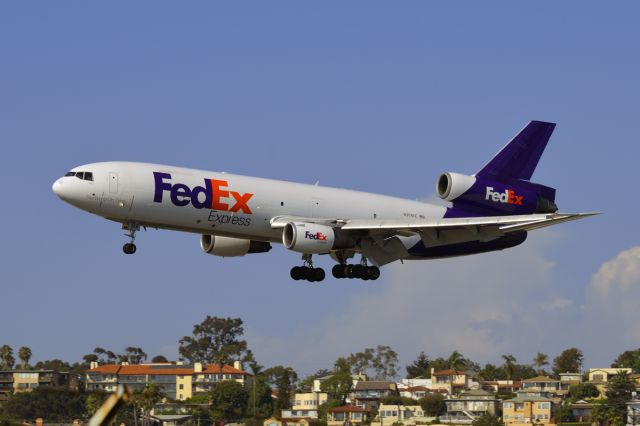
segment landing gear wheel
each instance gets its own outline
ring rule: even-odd
[[[367,271],[368,279],[375,280],[377,280],[380,276],[380,269],[376,266],[370,266]]]
[[[334,277],[339,279],[346,278],[346,265],[340,264],[338,264],[333,266],[332,270],[332,274]]]
[[[123,245],[123,252],[126,254],[134,254],[136,251],[136,245],[133,243],[127,243]]]
[[[324,280],[325,276],[325,271],[321,268],[313,268],[309,271],[311,272],[310,276],[313,277],[313,281],[318,282],[320,282]]]
[[[357,264],[352,267],[352,272],[351,274],[353,278],[362,278],[366,275],[367,271],[367,267],[363,265],[359,264]]]
[[[305,275],[305,269],[307,268],[296,266],[291,269],[290,274],[291,278],[295,280],[300,280],[306,278]]]

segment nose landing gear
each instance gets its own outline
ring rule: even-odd
[[[295,280],[306,280],[310,282],[319,282],[324,280],[325,276],[325,271],[321,268],[314,268],[312,261],[312,254],[303,254],[302,258],[304,262],[304,266],[296,266],[291,269],[290,274],[291,278]]]
[[[136,245],[134,244],[136,232],[140,229],[140,226],[136,224],[123,224],[122,229],[129,231],[123,235],[130,237],[130,242],[123,244],[123,252],[126,254],[134,254],[137,249]]]

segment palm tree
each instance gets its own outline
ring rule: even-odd
[[[505,355],[502,355],[503,361],[504,359],[504,363],[503,367],[508,380],[512,380],[513,378],[515,367],[516,359],[513,355],[509,354]]]
[[[13,349],[8,345],[4,345],[0,347],[0,360],[2,368],[3,369],[9,370],[13,369],[15,363],[15,359],[13,356]]]
[[[545,365],[549,365],[548,359],[548,355],[544,354],[545,353],[538,352],[534,358],[533,361],[533,365],[536,369],[538,374],[544,376],[545,372],[543,368]]]
[[[460,370],[467,367],[467,361],[462,354],[458,350],[454,350],[447,360],[449,366],[450,372],[450,395],[453,395],[454,383],[453,384],[454,379],[454,375],[457,370]]]
[[[24,369],[28,368],[29,362],[29,361],[32,355],[32,350],[28,347],[24,346],[19,348],[18,352],[18,356],[21,361],[22,365],[20,366]]]

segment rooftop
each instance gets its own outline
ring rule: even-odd
[[[114,374],[121,375],[183,375],[206,374],[220,374],[221,370],[219,365],[203,365],[202,372],[196,372],[193,365],[157,364],[141,364],[131,365],[106,364],[86,371],[89,373]],[[222,374],[239,375],[249,375],[244,371],[225,364],[222,369]]]

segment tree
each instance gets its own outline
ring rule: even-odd
[[[32,352],[30,348],[25,346],[23,346],[19,348],[18,352],[18,356],[21,361],[21,367],[24,369],[28,368],[30,358],[32,357]]]
[[[10,346],[6,344],[0,347],[0,358],[1,368],[5,370],[9,370],[13,369],[15,363],[15,359],[13,356],[13,350]]]
[[[247,415],[251,415],[254,419],[259,418],[268,418],[273,413],[273,403],[271,393],[271,387],[266,382],[262,374],[255,374],[248,389]]]
[[[127,362],[130,364],[139,364],[147,360],[147,354],[139,347],[134,347],[130,346],[125,348],[124,353],[118,356],[122,362]]]
[[[40,370],[40,369],[47,370],[53,370],[59,372],[65,372],[78,371],[77,365],[72,365],[65,361],[58,359],[54,359],[50,360],[45,360],[37,362],[34,366],[35,369]]]
[[[93,362],[98,362],[99,358],[95,353],[90,353],[92,354],[87,354],[82,357],[84,363],[88,366]]]
[[[273,377],[275,378],[274,383],[277,390],[277,396],[273,404],[273,409],[276,415],[280,415],[281,410],[286,409],[291,407],[291,398],[294,388],[295,381],[297,380],[297,375],[293,369],[280,366],[277,374]]]
[[[430,376],[430,360],[424,352],[421,352],[416,359],[412,364],[406,366],[407,375],[406,377],[407,379],[418,378],[426,378]]]
[[[556,423],[574,422],[575,420],[571,407],[571,403],[565,403],[557,406],[555,413]]]
[[[596,423],[600,426],[620,426],[624,425],[623,420],[618,411],[612,407],[607,404],[603,401],[595,405],[591,413],[591,419],[592,423]]]
[[[568,392],[569,397],[574,401],[576,401],[587,398],[594,398],[599,397],[600,393],[597,387],[590,383],[581,383],[579,384],[571,385]]]
[[[163,355],[157,355],[153,357],[151,361],[153,363],[167,363],[170,361]]]
[[[496,380],[501,380],[506,378],[506,376],[503,369],[496,366],[488,362],[478,373],[479,377],[485,380],[491,381]]]
[[[537,374],[542,375],[546,373],[543,367],[546,365],[549,365],[548,359],[548,355],[544,354],[545,353],[538,352],[534,358],[533,361],[533,365],[536,369]]]
[[[447,360],[447,368],[454,370],[459,370],[466,369],[468,361],[458,350],[454,350]]]
[[[582,366],[583,358],[583,354],[581,350],[576,348],[570,348],[561,352],[554,360],[553,366],[553,370],[556,375],[567,372],[575,373],[580,372]]]
[[[446,405],[444,401],[444,397],[440,394],[431,394],[433,395],[428,395],[418,401],[420,406],[422,407],[424,411],[427,416],[440,416],[446,412]]]
[[[132,401],[134,405],[142,410],[143,414],[143,425],[149,425],[151,421],[150,417],[150,413],[154,406],[162,400],[163,396],[157,384],[147,384],[144,389],[133,394]]]
[[[498,418],[488,413],[486,413],[478,417],[472,422],[472,426],[504,426],[504,423]]]
[[[82,418],[86,417],[86,411],[85,402],[86,394],[77,391],[56,389],[44,387],[39,387],[30,392],[22,392],[11,395],[9,399],[3,404],[3,414],[10,419],[24,421],[35,422],[36,418],[41,417],[42,413],[46,413],[46,417],[49,422],[60,422],[67,421],[74,418]]]
[[[629,350],[625,351],[618,355],[618,356],[611,365],[612,368],[632,368],[634,374],[640,372],[640,348],[639,348],[635,350]]]
[[[444,370],[449,368],[449,365],[448,360],[442,357],[438,357],[430,362],[430,367],[431,369],[432,367],[435,372]],[[429,370],[429,376],[427,377],[431,377],[431,373]]]
[[[626,422],[626,415],[627,413],[626,402],[630,401],[632,397],[632,392],[635,391],[635,384],[626,371],[620,371],[608,381],[605,395],[607,399],[607,406],[615,410],[623,421]]]
[[[242,384],[235,381],[227,380],[216,384],[211,395],[212,407],[211,412],[212,418],[223,420],[236,420],[242,418],[246,410],[247,406],[248,395]]]
[[[210,364],[216,364],[221,366],[228,363],[234,359],[240,359],[242,354],[246,351],[247,347],[246,341],[239,338],[243,335],[243,321],[239,318],[222,318],[207,316],[202,323],[194,325],[193,329],[192,336],[184,336],[180,341],[179,352],[182,359],[193,363],[198,362]]]
[[[344,358],[338,358],[334,365],[334,371],[332,375],[321,383],[321,391],[328,393],[328,399],[340,401],[341,405],[345,405],[347,397],[351,391],[353,383],[349,362]]]
[[[113,352],[109,350],[105,350],[104,348],[100,347],[96,347],[93,352],[97,357],[98,355],[98,362],[102,363],[103,364],[108,364],[115,363],[118,359],[117,355]]]
[[[505,374],[508,380],[512,380],[514,376],[515,367],[516,359],[513,355],[509,354],[505,355],[502,355],[502,359],[504,360],[503,368],[505,372]]]
[[[347,360],[351,366],[351,371],[356,374],[364,373],[370,370],[374,372],[375,378],[379,380],[385,380],[394,377],[398,374],[398,355],[390,346],[379,345],[375,348],[366,348],[362,351],[350,355]]]

